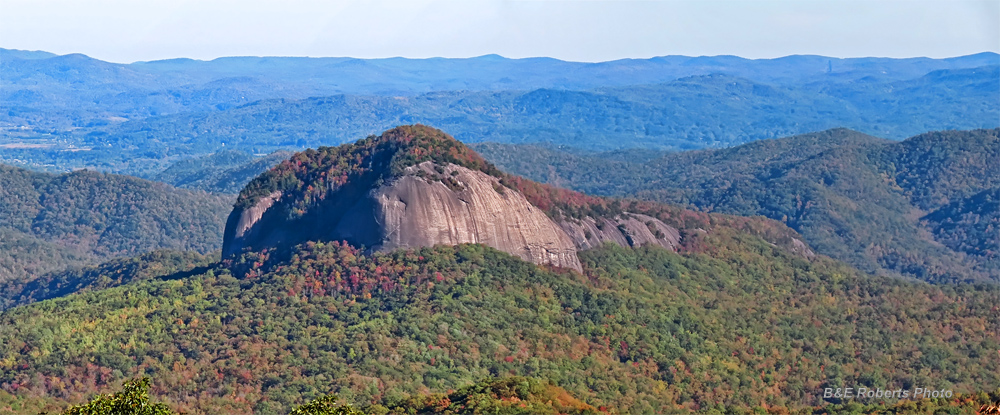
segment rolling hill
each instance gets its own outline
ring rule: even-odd
[[[34,278],[51,271],[58,271],[70,266],[93,264],[118,256],[132,256],[159,249],[191,250],[206,253],[219,249],[226,212],[230,209],[231,197],[176,189],[163,184],[130,177],[104,174],[91,171],[80,171],[58,175],[34,172],[0,164],[0,236],[0,281],[15,279],[22,280]]]
[[[275,165],[291,156],[291,152],[278,151],[262,157],[257,157],[248,153],[230,150],[224,150],[201,157],[182,160],[169,165],[166,169],[146,178],[152,180],[169,184],[176,187],[195,190],[201,190],[213,193],[236,194],[253,178],[266,171]]]

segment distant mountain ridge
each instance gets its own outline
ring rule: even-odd
[[[980,67],[1000,64],[1000,55],[991,52],[941,59],[919,58],[837,58],[814,55],[794,55],[772,59],[750,59],[733,56],[663,56],[646,59],[625,59],[594,63],[565,61],[545,57],[513,59],[492,55],[468,58],[440,58],[418,59],[396,58],[363,59],[346,57],[311,58],[307,57],[225,57],[204,61],[182,58],[124,64],[105,62],[80,54],[56,55],[39,51],[23,51],[0,48],[0,61],[6,61],[7,81],[16,84],[19,79],[35,75],[65,72],[67,64],[74,62],[85,68],[119,68],[135,75],[124,83],[133,87],[142,86],[140,76],[147,75],[156,78],[161,87],[174,87],[243,77],[290,85],[308,80],[322,95],[345,94],[374,95],[407,95],[446,90],[520,90],[546,88],[580,90],[611,86],[659,83],[694,75],[721,74],[749,79],[759,82],[796,83],[813,82],[817,75],[828,75],[842,81],[872,76],[888,80],[901,80],[915,78],[936,70]],[[52,66],[38,61],[22,70],[17,60],[51,60]]]
[[[644,148],[681,150],[725,147],[752,141],[844,127],[887,138],[901,139],[931,130],[995,128],[1000,117],[1000,54],[986,53],[946,59],[831,58],[805,55],[753,60],[729,56],[701,57],[672,56],[593,63],[568,62],[547,58],[511,59],[494,56],[460,59],[390,59],[229,57],[206,62],[184,59],[118,65],[77,54],[52,56],[42,52],[0,51],[0,137],[0,162],[59,172],[83,167],[150,178],[174,162],[230,149],[256,154],[341,144],[400,125],[419,123],[445,128],[461,140],[566,145],[593,150]]]
[[[722,75],[693,76],[655,85],[642,85],[586,91],[542,89],[528,91],[436,92],[410,97],[390,97],[339,95],[298,100],[283,99],[259,101],[227,110],[158,116],[81,130],[66,137],[99,151],[111,146],[137,152],[137,156],[152,151],[170,155],[205,154],[229,147],[256,153],[285,149],[341,144],[355,137],[375,134],[398,125],[416,123],[442,126],[464,142],[547,143],[596,150],[627,148],[690,149],[731,146],[763,138],[775,138],[839,127],[848,127],[891,139],[901,139],[933,129],[994,128],[1000,117],[1000,104],[994,99],[1000,91],[1000,66],[963,70],[965,75],[930,81],[922,78],[892,83],[829,85],[815,90],[785,88]]]

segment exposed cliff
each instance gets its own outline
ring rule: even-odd
[[[529,203],[522,194],[501,184],[501,175],[471,151],[439,131],[423,127],[409,127],[392,130],[379,137],[335,149],[321,149],[308,158],[328,161],[309,166],[294,176],[305,180],[271,190],[265,195],[251,195],[246,189],[227,224],[224,253],[231,256],[245,249],[258,249],[313,240],[345,240],[353,245],[383,250],[444,244],[481,243],[516,255],[531,262],[580,270],[574,242],[545,212]],[[452,149],[457,158],[436,159],[424,149]],[[325,189],[315,193],[315,183],[304,183],[314,177],[334,177],[320,180]],[[302,165],[294,158],[274,171]],[[355,166],[343,165],[344,161],[354,162]],[[292,177],[282,173],[273,177]]]
[[[354,144],[310,150],[296,155],[254,180],[243,191],[227,223],[223,251],[227,257],[244,251],[294,245],[309,241],[343,241],[377,251],[442,244],[480,243],[518,256],[531,262],[581,270],[577,250],[593,248],[607,242],[625,246],[655,244],[676,251],[682,248],[686,234],[678,228],[703,231],[714,225],[707,215],[664,206],[647,206],[594,197],[547,186],[502,173],[470,149],[440,131],[424,126],[396,127],[378,137],[369,137]]]
[[[481,243],[516,255],[531,262],[548,264],[580,270],[575,244],[558,225],[543,212],[529,203],[519,192],[502,190],[498,179],[481,172],[452,164],[442,166],[427,161],[407,169],[404,175],[368,193],[347,211],[333,231],[334,239],[343,239],[378,250],[386,250],[442,244]],[[449,179],[447,182],[430,179],[437,171]]]

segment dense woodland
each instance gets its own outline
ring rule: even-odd
[[[679,255],[659,248],[623,248],[611,245],[582,254],[586,274],[545,269],[480,245],[444,246],[368,256],[346,245],[309,243],[286,261],[271,260],[269,253],[252,254],[194,275],[141,281],[109,289],[84,292],[11,309],[0,315],[0,382],[17,405],[79,401],[140,374],[154,377],[153,392],[174,408],[192,413],[282,413],[292,406],[332,391],[357,406],[397,401],[409,395],[457,389],[491,376],[521,375],[548,379],[590,405],[614,408],[621,413],[652,413],[676,410],[706,411],[778,406],[792,409],[825,404],[819,394],[824,386],[847,384],[908,388],[925,384],[969,394],[1000,383],[997,285],[934,286],[866,275],[827,259],[806,260],[751,236],[717,230],[706,236],[704,252]]]
[[[496,379],[487,379],[477,383],[443,393],[413,395],[394,401],[357,407],[344,402],[335,395],[323,395],[292,409],[288,415],[369,415],[444,414],[549,415],[595,415],[609,412],[606,408],[596,408],[573,397],[563,389],[543,380],[515,376]],[[70,407],[61,413],[64,415],[172,415],[177,414],[166,405],[149,396],[150,378],[145,377],[126,381],[121,390],[113,393],[96,395],[90,402]],[[5,396],[0,391],[0,405],[3,405]]]
[[[995,260],[1000,259],[1000,247],[997,243],[1000,232],[1000,187],[995,187],[990,190],[985,190],[969,197],[958,199],[922,218],[932,226],[936,239],[954,250]]]
[[[204,272],[209,265],[217,261],[217,255],[202,255],[192,251],[178,251],[160,250],[130,258],[119,258],[95,266],[74,267],[41,275],[34,278],[15,279],[0,283],[0,310],[79,292],[104,289],[142,280],[157,278],[180,278],[200,271]]]
[[[0,164],[0,278],[0,282],[13,279],[26,279],[69,267],[97,263],[110,258],[135,255],[159,249],[189,250],[206,253],[219,249],[226,214],[231,210],[231,197],[176,189],[167,185],[130,177],[82,171],[58,175],[34,172]]]
[[[891,142],[848,130],[841,129],[774,140],[764,140],[728,149],[662,154],[654,156],[623,152],[596,154],[566,152],[551,148],[507,146],[495,144],[474,147],[505,170],[531,178],[593,194],[624,196],[680,204],[706,211],[746,215],[762,215],[781,221],[801,233],[816,251],[848,262],[865,271],[904,274],[928,281],[943,282],[978,280],[1000,280],[1000,268],[996,268],[1000,242],[995,196],[1000,177],[1000,130],[951,131],[928,133],[900,142]]]
[[[563,389],[544,380],[515,376],[485,380],[447,393],[412,395],[400,400],[356,407],[342,401],[335,395],[324,395],[291,410],[288,415],[401,415],[405,414],[480,415],[594,415],[617,412],[610,408],[602,407],[595,408],[573,397]],[[992,393],[956,394],[949,398],[926,398],[890,403],[865,404],[857,402],[829,405],[819,408],[807,408],[791,411],[783,407],[772,407],[763,412],[758,409],[755,413],[818,415],[841,414],[867,414],[871,415],[892,414],[991,414],[1000,409],[1000,390]],[[73,406],[63,411],[62,415],[175,415],[169,406],[151,399],[148,392],[151,379],[145,377],[126,381],[120,391],[108,394],[99,394],[87,403]],[[750,414],[751,410],[744,408],[727,408],[729,414]],[[0,405],[10,396],[0,391]]]

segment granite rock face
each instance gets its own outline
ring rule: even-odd
[[[343,240],[355,246],[364,246],[375,252],[443,244],[480,243],[518,256],[528,261],[581,270],[575,243],[561,228],[541,210],[529,203],[519,192],[503,187],[497,178],[453,164],[441,166],[428,162],[406,168],[405,174],[371,190],[349,203],[347,209],[325,209],[321,205],[312,216],[293,221],[283,221],[281,213],[275,211],[281,198],[280,191],[260,199],[251,208],[231,213],[223,249],[224,255],[233,255],[246,248],[259,249],[290,242],[313,240]]]
[[[238,212],[234,211],[230,216],[229,220],[226,227],[225,238],[223,246],[223,255],[226,256],[234,254],[240,251],[246,245],[248,241],[260,236],[258,234],[262,233],[262,226],[256,226],[266,212],[273,206],[275,202],[280,200],[282,195],[281,192],[274,192],[269,195],[257,201],[252,207]]]
[[[533,206],[519,193],[501,186],[497,179],[484,173],[455,165],[437,166],[428,161],[408,168],[407,173],[391,183],[373,190],[349,209],[334,231],[338,238],[357,241],[376,250],[390,251],[395,249],[445,244],[480,243],[516,255],[531,262],[581,270],[575,244],[563,230],[541,210]],[[427,179],[433,175],[444,177],[447,182]]]
[[[582,270],[576,251],[609,242],[625,246],[638,246],[652,243],[676,251],[680,238],[678,230],[646,215],[624,213],[611,218],[560,219],[558,223],[527,201],[521,193],[503,186],[496,177],[453,164],[441,166],[428,161],[406,168],[404,174],[364,192],[345,192],[353,200],[329,200],[304,217],[289,221],[280,210],[282,195],[279,191],[261,198],[251,207],[232,212],[227,227],[223,250],[225,256],[237,254],[246,248],[259,249],[311,240],[343,241],[375,251],[382,251],[447,244],[479,243],[504,251],[534,263]]]
[[[640,246],[650,244],[655,244],[674,251],[678,250],[681,238],[679,230],[664,223],[658,219],[646,215],[630,213],[624,213],[611,218],[605,217],[594,218],[589,216],[579,220],[563,219],[560,224],[562,228],[573,240],[578,249],[587,249],[596,247],[606,242],[610,242],[623,246]]]

